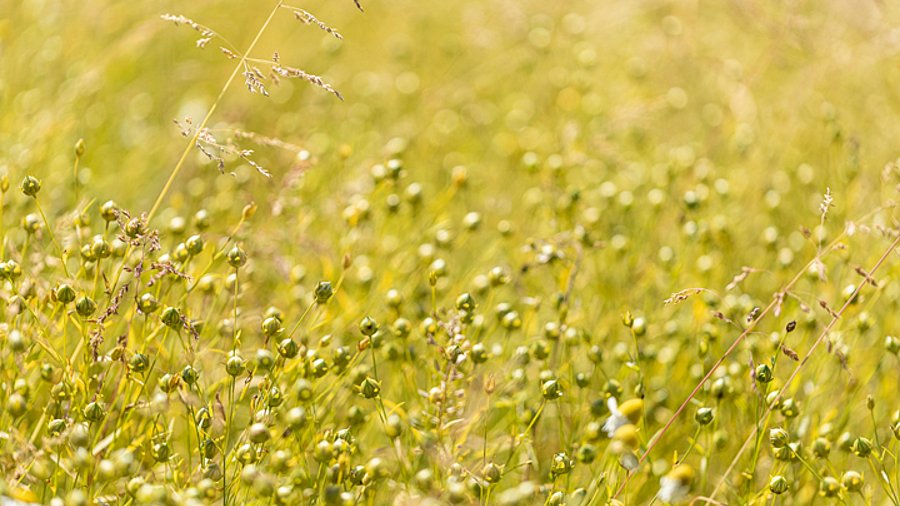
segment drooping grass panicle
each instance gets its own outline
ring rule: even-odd
[[[171,22],[178,26],[184,25],[193,29],[199,33],[200,37],[195,44],[198,48],[205,48],[213,38],[217,38],[233,48],[235,46],[227,39],[208,26],[203,25],[183,15],[167,14],[160,15],[161,19]]]
[[[295,18],[305,24],[318,26],[322,30],[338,39],[343,39],[343,37],[337,30],[326,24],[307,11],[301,8],[285,5],[283,7],[290,10],[294,13]]]
[[[272,71],[279,76],[285,78],[296,78],[304,80],[321,88],[336,96],[338,99],[343,100],[343,95],[320,77],[316,75],[308,73],[298,68],[276,64],[272,66]]]

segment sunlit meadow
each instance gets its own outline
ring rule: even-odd
[[[0,0],[0,504],[105,505],[483,505],[816,504],[900,505],[900,212],[900,2],[870,0],[683,0],[237,1]]]

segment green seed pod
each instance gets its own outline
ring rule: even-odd
[[[828,476],[823,478],[820,484],[820,494],[826,497],[836,497],[840,492],[841,487],[839,482],[833,477]]]
[[[540,339],[532,343],[531,350],[531,355],[537,360],[543,360],[548,358],[550,354],[551,349],[549,344],[546,340]]]
[[[20,265],[15,260],[9,259],[5,264],[5,268],[3,269],[5,276],[14,281],[21,277],[23,273]]]
[[[332,446],[328,441],[323,440],[318,442],[313,452],[313,456],[316,461],[322,463],[328,462],[332,459],[333,455],[333,451]]]
[[[140,298],[138,302],[138,309],[144,314],[150,314],[154,312],[159,308],[159,304],[156,298],[150,293],[144,293]]]
[[[589,360],[594,364],[598,364],[602,363],[604,355],[603,350],[599,345],[593,345],[588,351],[587,355]]]
[[[401,317],[395,320],[392,326],[392,330],[395,335],[399,338],[404,339],[408,337],[412,329],[412,325],[409,320]]]
[[[510,278],[508,273],[502,267],[496,266],[491,269],[488,274],[488,279],[491,285],[495,287],[504,285],[510,283]]]
[[[501,326],[505,329],[509,330],[513,330],[521,328],[522,324],[522,320],[518,312],[514,311],[509,311],[508,313],[504,314],[501,320]]]
[[[405,190],[404,196],[409,203],[413,205],[417,205],[421,202],[422,198],[422,187],[418,182],[413,182],[408,185]]]
[[[261,444],[267,442],[271,437],[268,427],[262,423],[254,423],[248,430],[248,434],[250,441],[256,444]]]
[[[265,348],[259,348],[256,353],[255,362],[256,368],[261,371],[267,371],[271,370],[275,363],[275,359],[271,351]]]
[[[331,298],[333,296],[334,292],[332,285],[329,281],[320,281],[315,288],[314,292],[315,298],[315,302],[320,305],[327,303]]]
[[[886,336],[884,343],[886,350],[890,353],[896,355],[900,354],[900,339],[894,336]]]
[[[861,490],[864,483],[863,477],[858,472],[850,470],[844,473],[841,481],[844,488],[851,492],[858,492]]]
[[[306,426],[308,421],[306,410],[302,407],[294,407],[287,412],[285,419],[288,425],[292,429],[296,431],[300,430]]]
[[[79,138],[74,145],[73,149],[76,157],[80,158],[80,157],[84,155],[85,149],[85,142],[83,138]]]
[[[864,437],[858,437],[853,443],[851,447],[852,452],[859,457],[864,458],[868,457],[871,454],[873,446],[872,442],[868,439]]]
[[[389,472],[386,463],[380,458],[376,457],[371,459],[366,463],[365,467],[367,475],[374,481],[381,480],[389,476]]]
[[[641,317],[636,317],[638,318],[634,318],[631,328],[636,336],[640,337],[645,335],[647,330],[647,324],[645,318]]]
[[[172,259],[173,260],[180,263],[186,262],[190,256],[186,246],[184,243],[179,243],[175,248],[171,255]]]
[[[149,358],[145,355],[141,353],[135,353],[129,361],[129,367],[131,371],[137,373],[141,373],[145,371],[149,366]]]
[[[422,469],[417,472],[414,477],[414,481],[417,487],[421,490],[426,492],[431,490],[434,486],[434,473],[429,469]]]
[[[554,477],[567,474],[573,469],[573,461],[569,458],[565,452],[555,453],[552,460],[550,472]]]
[[[252,445],[248,443],[240,446],[236,452],[236,459],[240,462],[245,465],[255,462],[258,458],[258,455],[255,449]]]
[[[475,300],[470,293],[463,293],[457,298],[456,302],[456,306],[457,310],[464,312],[470,312],[474,310],[476,306]]]
[[[367,337],[373,336],[378,330],[378,325],[376,321],[369,316],[365,316],[361,321],[359,325],[359,329],[362,334]]]
[[[14,329],[7,334],[7,343],[10,349],[15,353],[21,353],[25,352],[28,348],[29,344],[29,340],[19,331]]]
[[[830,453],[831,447],[831,442],[823,437],[819,437],[814,440],[813,445],[813,453],[819,458],[826,459]]]
[[[204,209],[200,209],[194,214],[193,219],[194,224],[197,228],[197,229],[202,231],[208,229],[210,225],[210,220],[208,212]]]
[[[79,251],[82,259],[86,262],[92,262],[97,259],[91,251],[91,244],[84,244]]]
[[[23,378],[19,378],[14,381],[13,387],[13,391],[21,394],[27,398],[30,396],[31,389],[27,381]]]
[[[185,247],[189,255],[194,256],[199,255],[202,251],[204,247],[204,241],[200,235],[191,235],[185,242]]]
[[[289,338],[284,338],[277,346],[277,350],[281,356],[287,359],[292,359],[298,356],[299,351],[299,347],[296,342]]]
[[[539,372],[538,378],[539,382],[543,384],[544,382],[556,379],[556,376],[554,372],[548,369],[544,369]]]
[[[730,396],[733,392],[733,388],[731,380],[727,375],[717,379],[712,383],[711,392],[715,398],[720,400]]]
[[[103,204],[100,208],[100,213],[102,218],[107,222],[115,221],[117,219],[119,212],[119,208],[115,202],[110,200]]]
[[[87,404],[83,409],[83,414],[86,420],[90,422],[97,422],[103,419],[106,413],[104,407],[99,403],[95,401]]]
[[[168,394],[175,390],[180,384],[180,376],[177,376],[170,373],[166,373],[161,376],[158,380],[158,385],[161,391]]]
[[[850,452],[852,450],[852,446],[854,442],[853,436],[848,432],[843,432],[837,439],[836,443],[839,449],[846,452]]]
[[[32,213],[27,215],[22,219],[21,224],[22,228],[29,234],[34,234],[43,228],[43,223],[41,219],[38,215]]]
[[[76,291],[69,285],[65,283],[58,285],[54,293],[57,301],[63,304],[67,304],[73,302],[76,297]]]
[[[696,411],[695,416],[695,420],[699,425],[703,426],[708,425],[713,421],[714,415],[713,409],[708,407],[701,407]]]
[[[213,458],[217,452],[217,448],[215,443],[212,439],[208,438],[204,438],[200,443],[200,450],[203,457],[207,459]]]
[[[543,333],[545,338],[551,341],[558,341],[561,336],[561,330],[559,324],[551,321],[552,322],[547,322],[544,326]]]
[[[210,428],[212,424],[212,415],[209,409],[205,406],[196,411],[195,417],[195,423],[197,428],[202,430],[206,430]]]
[[[790,445],[781,447],[774,450],[774,456],[776,460],[787,462],[797,459],[795,455],[791,449]]]
[[[87,296],[83,296],[77,301],[75,306],[77,314],[82,317],[86,318],[92,315],[97,309],[97,305],[91,298]]]
[[[396,309],[400,308],[403,303],[403,298],[401,294],[398,290],[394,289],[390,289],[385,296],[385,301],[390,308]]]
[[[332,359],[335,369],[342,370],[348,365],[351,358],[350,353],[346,347],[340,346],[335,349]]]
[[[185,232],[187,224],[185,219],[181,216],[175,216],[169,220],[168,228],[169,232],[174,236],[181,236]]]
[[[23,415],[28,411],[28,402],[25,398],[25,396],[19,393],[15,393],[10,395],[6,403],[6,409],[13,418],[18,418]]]
[[[111,248],[108,242],[107,242],[101,237],[95,237],[91,244],[91,253],[93,257],[99,259],[108,258],[111,253]]]
[[[781,414],[787,418],[793,418],[799,415],[799,408],[793,398],[789,398],[782,401],[780,407]]]
[[[790,442],[789,440],[790,438],[788,433],[782,428],[772,428],[769,432],[769,441],[772,447],[777,449],[786,446]]]
[[[779,390],[771,390],[766,396],[766,404],[771,405],[772,409],[778,409],[780,406],[782,401],[779,398],[780,393]]]
[[[171,328],[176,330],[180,328],[182,324],[180,311],[176,308],[170,306],[163,310],[160,317],[162,322],[167,326]]]
[[[780,475],[777,475],[772,477],[769,483],[769,489],[773,494],[780,495],[788,491],[790,487],[789,483],[785,477]]]
[[[379,382],[374,379],[370,377],[366,377],[359,386],[359,392],[361,396],[368,399],[372,399],[376,397],[380,394],[381,387]]]
[[[91,442],[91,437],[89,427],[86,423],[75,423],[73,426],[69,434],[69,441],[72,446],[78,448],[87,448]],[[63,420],[63,428],[65,427],[65,423]]]
[[[144,234],[146,229],[146,225],[142,219],[138,217],[134,217],[127,222],[125,226],[125,234],[129,237],[133,239]],[[106,216],[103,217],[106,219]]]
[[[597,456],[597,452],[596,447],[591,444],[584,444],[577,450],[576,457],[579,462],[586,464],[590,464],[594,462]]]
[[[227,254],[227,261],[230,266],[236,269],[242,267],[246,264],[247,260],[247,256],[245,252],[238,246],[234,246]]]
[[[48,363],[41,364],[41,373],[40,373],[42,380],[49,382],[54,381],[56,370],[53,365]]]
[[[316,378],[320,378],[327,374],[329,367],[327,363],[324,359],[319,358],[314,360],[311,365],[310,373]]]
[[[245,364],[243,359],[238,355],[231,355],[226,362],[226,371],[230,376],[235,377],[239,376],[244,372],[245,368]]]
[[[137,493],[145,484],[145,478],[137,476],[128,481],[125,488],[126,489],[126,493],[132,497],[136,497]]]
[[[41,189],[41,181],[34,177],[29,175],[24,178],[21,185],[21,190],[25,195],[30,197],[35,198]]]
[[[541,391],[544,398],[548,400],[554,400],[559,398],[563,396],[563,389],[560,383],[556,380],[550,380],[543,383],[541,387]]]
[[[195,368],[190,365],[186,365],[182,371],[181,376],[184,382],[188,385],[194,385],[198,381],[199,377],[199,372]]]
[[[519,364],[523,366],[529,364],[531,360],[531,356],[530,352],[528,348],[524,346],[518,346],[515,350],[513,354],[515,361]]]
[[[284,331],[281,325],[281,321],[279,319],[272,317],[268,317],[262,321],[261,325],[261,329],[264,335],[271,337]]]
[[[60,402],[64,401],[70,398],[71,389],[69,384],[65,382],[59,382],[51,387],[51,395],[53,399]]]
[[[472,348],[470,352],[470,356],[474,364],[482,364],[488,360],[488,353],[486,347],[481,343],[476,343]]]
[[[465,229],[469,231],[473,231],[478,230],[481,224],[482,220],[480,213],[476,212],[470,212],[465,215],[463,219],[462,224]]]
[[[502,472],[499,466],[492,462],[488,462],[483,468],[481,474],[483,479],[488,483],[493,484],[499,482],[502,477]]]
[[[766,364],[761,364],[756,367],[755,373],[755,377],[758,382],[763,383],[767,383],[771,382],[773,378],[773,374],[771,368]]]
[[[401,435],[403,431],[403,424],[401,418],[396,414],[390,414],[385,423],[385,434],[391,439],[395,439]]]
[[[585,388],[589,386],[590,382],[590,376],[583,372],[578,372],[575,376],[575,381],[576,385],[580,388]]]
[[[718,450],[723,450],[727,445],[729,441],[729,435],[728,431],[724,430],[716,430],[713,435],[713,441],[714,447]]]
[[[57,418],[50,421],[47,425],[47,430],[48,434],[52,437],[56,436],[63,432],[66,428],[66,421],[62,419]]]
[[[151,446],[151,456],[158,462],[164,462],[168,460],[171,454],[171,449],[167,441],[163,441],[155,443]]]
[[[615,379],[609,379],[606,384],[604,388],[604,392],[610,397],[621,398],[623,393],[622,385]]]

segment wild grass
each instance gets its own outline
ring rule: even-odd
[[[646,2],[486,2],[365,4],[337,2],[309,5],[223,1],[204,5],[109,5],[91,0],[47,13],[40,2],[21,2],[0,21],[0,278],[0,498],[26,503],[79,504],[900,504],[900,429],[896,195],[899,184],[896,6],[878,3]]]

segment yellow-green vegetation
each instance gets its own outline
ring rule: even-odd
[[[900,271],[896,201],[900,183],[900,3],[888,1],[494,0],[356,2],[0,0],[0,504],[109,505],[498,504],[900,504]]]

